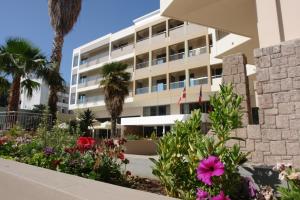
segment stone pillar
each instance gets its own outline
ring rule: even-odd
[[[223,82],[226,84],[231,83],[233,84],[234,92],[242,96],[243,96],[242,106],[243,114],[243,120],[242,118],[243,127],[246,127],[250,122],[250,101],[249,90],[248,79],[246,73],[246,59],[243,54],[234,54],[236,55],[231,55],[224,58],[223,59]]]
[[[300,167],[300,40],[294,40],[271,47],[254,50],[255,63],[257,67],[257,85],[258,103],[260,111],[261,139],[257,138],[255,142],[255,154],[259,155],[260,159],[259,160],[268,165],[273,165],[277,162],[293,163],[296,167]]]

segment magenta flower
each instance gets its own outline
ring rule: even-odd
[[[212,200],[231,200],[227,195],[226,197],[223,191],[221,191],[220,194],[212,198]]]
[[[198,188],[197,191],[197,199],[195,200],[206,200],[207,199],[209,195],[208,192],[205,191]]]
[[[220,176],[224,174],[224,165],[217,156],[210,156],[206,159],[203,159],[199,164],[197,170],[197,179],[208,185],[212,185],[212,179],[210,179],[214,176]]]

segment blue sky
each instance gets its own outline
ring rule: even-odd
[[[70,71],[72,56],[72,50],[81,45],[111,32],[115,32],[132,24],[132,20],[133,20],[154,10],[159,9],[159,0],[82,0],[83,3],[81,13],[78,21],[73,30],[65,39],[63,51],[63,58],[61,68],[61,72],[67,83],[70,81]],[[47,0],[1,0],[0,7],[0,44],[3,44],[8,37],[12,36],[23,37],[31,41],[42,50],[44,54],[50,57],[53,36],[53,32],[51,28],[48,13]]]

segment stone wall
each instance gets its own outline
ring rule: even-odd
[[[243,54],[236,54],[234,55],[228,56],[223,59],[223,82],[226,83],[230,83],[233,85],[234,91],[235,92],[240,95],[243,96],[242,106],[243,114],[244,112],[243,119],[243,126],[245,127],[249,124],[250,118],[250,99],[249,92],[248,79],[246,75],[246,60]]]
[[[255,64],[257,67],[257,90],[259,103],[260,115],[261,137],[256,139],[263,145],[258,145],[258,148],[255,147],[255,151],[257,162],[262,162],[266,164],[273,164],[280,161],[292,163],[300,167],[300,40],[294,40],[274,46],[266,48],[258,49],[254,50]]]
[[[247,125],[247,118],[249,118],[250,108],[248,84],[245,65],[246,61],[241,53],[223,58],[223,82],[228,83],[233,83],[236,92],[244,97],[247,102],[243,102],[244,112],[246,117],[243,121],[244,127],[233,131],[233,135],[246,139],[243,141],[231,141],[229,146],[237,142],[239,143],[243,151],[251,152],[249,159],[251,163],[261,165],[273,165],[279,162],[291,163],[300,168],[300,40],[294,40],[283,44],[261,49],[254,50],[255,64],[257,68],[257,88],[260,125]]]

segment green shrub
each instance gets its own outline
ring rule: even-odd
[[[237,128],[241,125],[241,119],[242,115],[240,111],[241,97],[233,93],[233,89],[231,85],[223,85],[220,92],[211,97],[210,102],[214,109],[210,114],[210,119],[212,123],[212,135],[204,135],[201,131],[200,125],[201,123],[201,115],[200,111],[194,111],[189,119],[184,122],[177,122],[170,132],[163,137],[158,144],[158,150],[159,160],[151,159],[154,163],[153,174],[157,176],[163,184],[168,195],[179,198],[186,199],[196,199],[196,188],[200,189],[206,192],[211,196],[217,195],[222,191],[232,199],[246,199],[249,197],[243,197],[240,192],[243,180],[238,171],[238,167],[246,161],[247,154],[241,153],[239,145],[234,145],[231,149],[225,145],[227,141],[233,139],[239,139],[230,137],[230,130]],[[209,186],[198,180],[197,179],[196,169],[201,161],[211,156],[218,157],[225,166],[225,173],[219,177],[213,177],[213,185]]]
[[[128,134],[127,136],[126,134],[126,139],[129,140],[138,140],[141,138],[137,135],[133,134]]]

